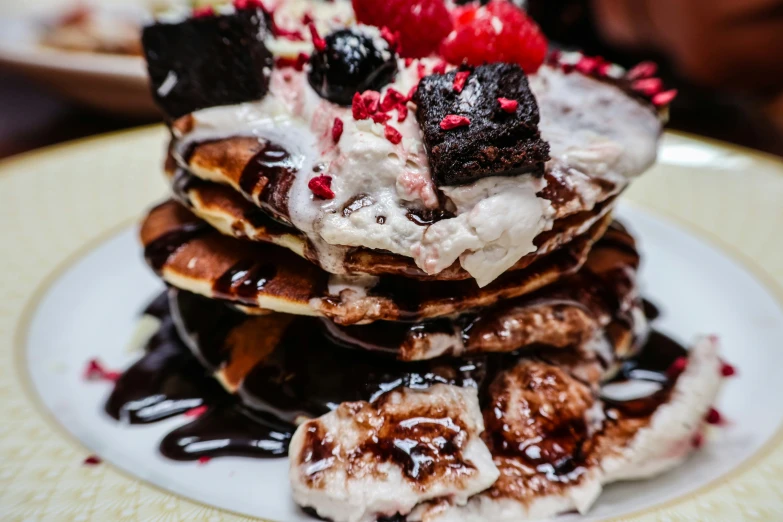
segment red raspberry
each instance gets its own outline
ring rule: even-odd
[[[387,27],[391,34],[399,34],[400,54],[404,57],[424,57],[436,52],[443,40],[452,31],[452,22],[447,8],[443,0],[351,0],[358,22],[379,27]]]
[[[455,28],[441,45],[441,53],[450,63],[459,64],[465,60],[472,65],[480,65],[487,62],[504,62],[517,63],[529,74],[535,72],[545,60],[548,44],[538,25],[522,10],[506,0],[493,0],[481,8],[475,5],[456,8],[453,13]]]

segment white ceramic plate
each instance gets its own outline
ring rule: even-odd
[[[281,522],[305,520],[288,498],[285,460],[215,459],[206,464],[169,462],[157,454],[158,440],[182,419],[146,426],[121,427],[101,412],[109,386],[81,379],[86,360],[99,356],[109,367],[124,367],[139,355],[126,352],[139,310],[162,287],[143,264],[132,220],[166,191],[158,173],[165,131],[156,128],[99,139],[16,160],[0,167],[0,244],[4,248],[0,281],[0,419],[0,520],[241,520],[230,512]],[[783,313],[780,306],[783,254],[777,238],[782,223],[783,167],[773,159],[677,135],[668,135],[657,168],[638,181],[620,215],[640,238],[644,254],[643,281],[647,295],[664,310],[657,327],[685,342],[701,333],[716,333],[721,337],[725,357],[739,368],[739,377],[728,381],[718,407],[731,422],[728,427],[709,431],[707,447],[678,469],[654,480],[610,486],[587,518],[568,516],[562,520],[737,520],[783,520],[783,438],[781,434],[783,380],[778,377],[783,364]],[[83,466],[83,458],[95,453],[105,460],[102,466]],[[722,250],[705,241],[706,237],[722,241]]]

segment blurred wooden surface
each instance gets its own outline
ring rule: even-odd
[[[149,123],[149,120],[134,121],[115,117],[86,109],[55,95],[19,76],[0,71],[0,158],[9,156],[41,147],[74,139]],[[670,127],[762,150],[783,156],[783,133],[760,108],[745,100],[716,97],[708,93],[684,91],[672,109],[672,117]]]

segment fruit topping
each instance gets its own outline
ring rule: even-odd
[[[144,28],[142,39],[153,96],[159,106],[169,118],[177,118],[199,109],[262,99],[268,91],[269,75],[273,62],[271,54],[264,44],[264,39],[267,33],[267,23],[264,13],[257,9],[243,9],[229,15],[219,15],[187,19],[178,23],[155,23]]]
[[[378,30],[353,28],[338,30],[326,36],[323,40],[323,50],[316,49],[310,59],[311,68],[308,77],[310,85],[323,98],[343,106],[351,106],[355,94],[370,90],[377,91],[394,80],[398,69],[395,55],[386,40],[373,33]]]
[[[453,13],[454,29],[443,42],[440,49],[442,56],[455,65],[465,62],[471,65],[479,65],[490,62],[506,62],[519,64],[527,74],[535,72],[545,60],[548,44],[538,25],[520,8],[505,0],[493,0],[485,6],[474,4],[456,8]]]
[[[312,191],[315,196],[324,199],[333,199],[335,195],[331,188],[331,184],[332,180],[331,176],[324,175],[320,175],[311,179],[308,184],[308,188]]]
[[[352,0],[353,7],[358,21],[364,24],[387,28],[388,34],[398,35],[401,57],[422,57],[430,55],[437,51],[441,43],[452,30],[452,19],[443,0]]]
[[[339,143],[339,141],[343,133],[344,129],[344,122],[339,118],[335,118],[332,129],[332,137],[335,144]]]
[[[420,82],[413,100],[417,105],[417,116],[423,132],[425,144],[429,157],[433,180],[438,186],[466,184],[489,176],[509,176],[532,172],[538,174],[543,172],[543,165],[549,158],[549,145],[541,139],[538,129],[539,113],[535,98],[529,88],[526,75],[518,65],[505,63],[486,64],[472,69],[461,92],[455,92],[454,84],[459,71],[427,76]],[[500,98],[517,103],[517,109],[511,113],[504,110],[499,103]]]

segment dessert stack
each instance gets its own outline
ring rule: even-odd
[[[188,459],[230,455],[289,456],[293,500],[314,515],[336,521],[415,520],[525,520],[590,508],[606,482],[650,476],[680,464],[692,448],[720,385],[721,364],[714,339],[704,338],[689,351],[649,329],[650,307],[645,307],[635,281],[640,258],[632,235],[611,217],[616,200],[631,179],[652,165],[671,93],[662,89],[651,63],[626,71],[599,58],[546,52],[546,42],[524,12],[505,2],[454,7],[436,1],[419,10],[356,0],[349,2],[279,2],[273,6],[247,0],[166,19],[145,28],[143,40],[153,92],[172,130],[165,168],[173,196],[148,213],[140,229],[147,262],[168,286],[168,296],[149,311],[164,320],[144,359],[121,378],[107,408],[117,418],[141,419],[151,406],[135,383],[185,382],[167,397],[166,416],[188,411],[195,418],[162,441],[164,455]],[[493,46],[463,40],[487,20],[497,29]]]

